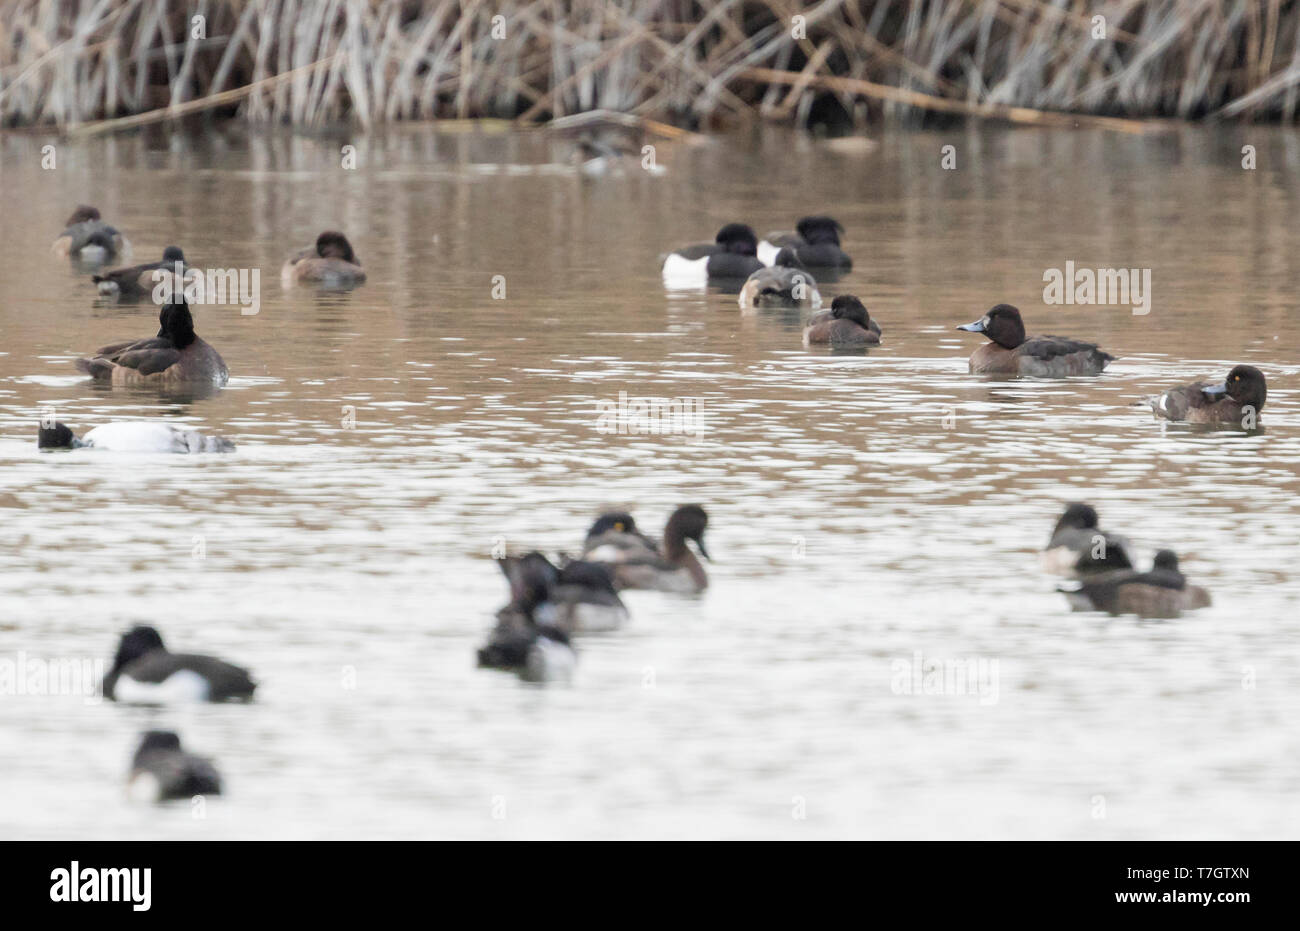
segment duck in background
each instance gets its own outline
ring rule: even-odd
[[[833,347],[846,347],[878,345],[881,338],[881,329],[875,321],[870,319],[867,309],[857,297],[852,295],[840,295],[833,300],[830,310],[819,313],[810,318],[802,336],[805,345],[829,345]]]
[[[58,422],[48,427],[43,424],[38,427],[38,450],[65,450],[89,448],[119,452],[172,453],[183,454],[206,453],[227,453],[235,451],[235,444],[227,439],[177,427],[160,421],[109,423],[92,429],[82,437],[78,437],[64,423]]]
[[[576,657],[568,633],[548,621],[552,614],[551,602],[559,581],[560,572],[540,552],[530,552],[521,557],[504,557],[499,564],[510,585],[512,601],[497,612],[497,622],[486,643],[476,654],[479,667],[500,669],[515,672],[523,681],[536,682],[569,681],[576,667]]]
[[[325,231],[320,233],[314,246],[299,251],[289,258],[282,268],[282,282],[285,287],[301,284],[314,284],[329,287],[349,287],[365,282],[366,274],[359,259],[344,234],[337,231]]]
[[[152,730],[145,733],[134,755],[128,780],[128,792],[133,799],[155,803],[172,800],[189,799],[202,795],[220,795],[222,790],[221,776],[210,760],[186,752],[182,749],[179,736],[173,731]]]
[[[1130,544],[1124,537],[1099,530],[1099,516],[1095,508],[1087,503],[1076,502],[1068,505],[1056,523],[1048,543],[1041,555],[1041,562],[1044,570],[1061,575],[1079,575],[1114,570],[1127,570],[1135,567]]]
[[[766,265],[773,265],[781,249],[790,248],[804,268],[815,269],[832,280],[852,269],[852,260],[841,248],[840,237],[845,228],[836,220],[828,216],[807,216],[798,221],[795,232],[770,232],[758,246],[757,255]]]
[[[700,505],[688,504],[677,508],[666,523],[661,548],[648,544],[640,534],[625,533],[622,539],[616,539],[606,533],[584,550],[583,559],[606,566],[618,589],[646,589],[697,594],[707,588],[708,578],[703,566],[686,542],[693,541],[706,559],[710,558],[704,543],[704,533],[708,523],[707,513]]]
[[[665,257],[662,269],[664,285],[669,288],[696,288],[705,286],[709,281],[742,282],[765,265],[756,256],[758,240],[752,228],[742,223],[729,223],[717,233],[714,243],[686,246]]]
[[[76,359],[76,367],[96,380],[118,385],[159,385],[198,384],[224,386],[228,380],[228,368],[216,350],[196,335],[188,304],[183,297],[163,306],[160,312],[160,327],[157,336],[103,346],[93,357]]]
[[[821,306],[821,298],[815,279],[799,261],[793,250],[787,248],[779,251],[772,266],[759,269],[751,274],[742,287],[739,296],[739,305],[742,310],[754,310],[760,308],[789,308],[814,309]]]
[[[130,244],[118,230],[101,220],[100,211],[94,206],[80,205],[74,211],[65,224],[65,229],[53,243],[51,250],[54,255],[79,261],[89,264],[109,261],[130,252]]]
[[[1222,383],[1198,382],[1168,390],[1146,401],[1157,419],[1198,424],[1236,424],[1245,429],[1254,429],[1259,424],[1259,416],[1267,397],[1266,377],[1259,369],[1248,365],[1235,365]]]
[[[167,650],[158,631],[151,626],[138,625],[121,636],[111,669],[104,678],[102,689],[104,697],[124,703],[158,704],[176,701],[197,701],[201,702],[250,701],[257,686],[247,670],[211,656],[192,654],[175,654]]]
[[[183,251],[177,246],[168,246],[163,250],[161,261],[110,270],[91,277],[99,293],[104,296],[115,296],[121,299],[134,300],[152,296],[156,288],[162,285],[168,289],[167,294],[181,293],[190,274],[186,265]]]
[[[1171,550],[1163,549],[1156,554],[1152,569],[1146,573],[1131,570],[1107,573],[1098,577],[1086,579],[1074,587],[1058,588],[1068,599],[1074,611],[1104,611],[1112,615],[1133,614],[1146,618],[1170,619],[1180,617],[1183,612],[1209,606],[1212,600],[1206,588],[1189,584],[1179,568],[1178,556]]]
[[[1009,304],[1000,304],[993,307],[979,320],[955,328],[959,330],[984,334],[991,341],[975,351],[969,359],[969,371],[974,374],[1003,374],[1040,377],[1061,377],[1100,374],[1114,358],[1093,344],[1056,336],[1027,336],[1019,310]]]

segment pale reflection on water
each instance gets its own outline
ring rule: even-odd
[[[226,127],[207,135],[145,135],[58,144],[58,169],[41,170],[39,135],[0,138],[6,232],[0,258],[0,658],[107,659],[127,624],[156,623],[175,650],[210,652],[250,665],[262,683],[256,704],[157,711],[26,695],[0,696],[0,740],[7,766],[0,835],[11,837],[1270,837],[1297,835],[1294,733],[1300,672],[1295,556],[1300,457],[1296,394],[1298,148],[1292,133],[1259,128],[1146,137],[994,130],[885,136],[870,156],[849,158],[782,134],[659,149],[666,176],[586,180],[558,165],[565,151],[542,134],[436,135],[420,128],[369,137],[251,137]],[[473,655],[506,591],[490,555],[494,543],[572,551],[602,506],[626,504],[652,529],[685,500],[709,507],[712,588],[701,598],[632,592],[628,631],[583,641],[575,686],[543,691],[473,667]],[[154,331],[153,307],[98,303],[88,279],[45,253],[77,202],[95,203],[132,238],[137,263],[175,242],[200,266],[262,269],[261,313],[207,307],[197,328],[228,360],[231,384],[210,399],[182,400],[87,386],[70,360],[103,343]],[[797,316],[740,314],[733,295],[664,293],[654,257],[737,219],[774,230],[809,212],[831,212],[847,226],[855,270],[827,292],[860,294],[886,334],[869,356],[803,351]],[[1170,544],[1217,604],[1172,624],[1072,614],[1034,559],[1063,501],[1085,497],[1144,551]],[[987,382],[965,374],[977,337],[952,330],[1001,300],[1020,305],[1031,329],[1095,339],[1120,358],[1103,377],[1065,382]],[[109,420],[162,416],[232,437],[241,447],[232,458],[38,456],[34,420],[48,407],[78,432]],[[230,790],[195,820],[189,807],[132,808],[120,786],[137,731],[173,725],[192,749],[218,757]],[[1155,424],[1132,402],[1169,384],[1224,374],[1235,361],[1259,365],[1270,378],[1264,432],[1196,433]],[[1153,311],[1042,304],[1043,271],[1066,263],[1153,269]],[[277,274],[283,257],[329,226],[347,231],[370,273],[353,293],[284,293]],[[699,399],[703,438],[599,433],[597,405],[620,394]],[[996,671],[994,695],[896,694],[919,650],[921,661],[981,660]],[[358,170],[339,169],[341,145],[358,146]],[[1256,145],[1259,169],[1241,169],[1241,145]],[[958,170],[939,168],[945,144],[957,146]]]

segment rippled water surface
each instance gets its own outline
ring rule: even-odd
[[[19,134],[0,138],[0,534],[0,660],[107,660],[126,625],[152,622],[176,650],[214,653],[251,666],[262,683],[255,704],[158,710],[91,703],[75,695],[0,695],[0,837],[954,837],[979,838],[1296,837],[1300,696],[1298,409],[1300,146],[1294,133],[1181,131],[1154,137],[1000,130],[884,135],[872,152],[854,155],[783,134],[658,147],[665,175],[585,179],[559,164],[564,146],[542,133],[253,136],[231,127],[201,135],[132,135],[70,143]],[[624,504],[652,529],[685,500],[708,507],[711,587],[701,598],[633,591],[627,631],[583,640],[573,686],[540,688],[474,666],[473,653],[507,594],[492,548],[574,550],[601,508]],[[94,203],[133,240],[137,262],[176,242],[200,266],[262,269],[260,313],[203,307],[196,326],[229,362],[231,383],[213,397],[189,400],[90,387],[71,360],[106,342],[153,333],[156,308],[99,302],[85,273],[49,257],[49,244],[76,203]],[[731,294],[663,291],[656,256],[738,219],[776,230],[813,211],[841,219],[856,269],[826,292],[862,295],[886,337],[868,356],[804,350],[796,314],[741,315]],[[1216,605],[1172,623],[1073,613],[1035,559],[1064,501],[1087,498],[1143,552],[1171,545]],[[1001,300],[1020,306],[1032,329],[1094,339],[1120,358],[1100,379],[989,382],[966,373],[979,337],[953,330]],[[232,437],[240,448],[229,458],[36,453],[35,420],[49,408],[78,432],[115,419],[163,418]],[[1234,362],[1257,364],[1270,378],[1264,431],[1193,432],[1156,423],[1133,402],[1173,383],[1222,376]],[[124,799],[123,776],[139,730],[174,726],[192,749],[218,759],[229,789],[196,818],[189,805],[141,808]],[[1043,271],[1065,264],[1151,268],[1152,309],[1043,305]],[[284,256],[330,226],[348,232],[371,277],[353,293],[286,293],[277,273]],[[621,396],[697,399],[705,413],[703,436],[609,435],[598,430],[597,405]],[[906,694],[914,664],[982,662],[984,694]],[[357,145],[358,169],[339,169],[342,145]],[[956,146],[957,170],[940,169],[941,145]],[[1244,144],[1257,147],[1258,169],[1241,169]],[[45,143],[57,143],[57,168],[41,168]]]

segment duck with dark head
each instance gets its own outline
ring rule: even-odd
[[[183,252],[178,246],[168,246],[163,251],[160,261],[106,271],[91,277],[101,295],[129,300],[136,300],[152,296],[158,285],[166,285],[169,294],[182,291],[186,280],[189,276]]]
[[[617,540],[606,534],[591,542],[584,553],[584,559],[605,565],[618,588],[650,589],[664,591],[693,593],[703,591],[708,586],[708,578],[703,566],[686,542],[694,542],[703,558],[710,558],[704,543],[704,534],[708,524],[708,515],[700,505],[690,504],[678,507],[668,519],[660,547],[647,546],[637,540],[640,534],[625,534]]]
[[[314,246],[300,251],[288,259],[282,268],[282,280],[286,287],[297,284],[313,284],[331,287],[349,287],[363,283],[366,279],[366,274],[346,235],[337,231],[325,231],[320,233]]]
[[[102,221],[100,212],[95,206],[79,205],[65,223],[65,229],[54,242],[51,251],[56,256],[80,261],[89,265],[110,261],[130,251],[130,244],[118,230]]]
[[[984,334],[990,341],[975,351],[970,358],[969,369],[972,374],[998,374],[1041,377],[1061,377],[1100,374],[1115,357],[1102,351],[1094,344],[1058,336],[1027,336],[1019,310],[1009,304],[998,304],[978,320],[955,328],[959,330]]]
[[[848,347],[876,345],[880,343],[881,330],[878,324],[870,318],[866,306],[854,295],[840,295],[834,299],[830,310],[819,313],[811,317],[803,333],[805,345],[829,345],[833,347]]]
[[[1147,401],[1157,419],[1198,424],[1236,425],[1248,430],[1259,426],[1259,417],[1267,397],[1267,386],[1264,374],[1257,368],[1247,365],[1236,365],[1229,372],[1223,382],[1197,382],[1168,390]]]
[[[228,368],[218,352],[196,334],[190,309],[183,296],[178,294],[179,299],[163,306],[160,312],[160,328],[156,336],[103,346],[93,357],[77,359],[76,366],[96,380],[116,385],[166,385],[193,384],[224,386],[228,380]]]
[[[670,288],[702,287],[711,282],[729,283],[734,281],[737,288],[753,273],[764,267],[756,256],[758,240],[752,228],[742,223],[729,223],[718,231],[714,243],[686,246],[665,257],[662,268],[664,285]]]

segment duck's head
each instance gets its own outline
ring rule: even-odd
[[[637,533],[638,529],[632,515],[626,512],[608,512],[601,515],[593,524],[588,532],[587,537],[596,537],[610,531],[625,533]]]
[[[352,264],[360,264],[350,244],[345,235],[337,231],[324,231],[318,237],[316,243],[316,250],[318,255],[323,258],[337,258]]]
[[[705,559],[711,559],[704,544],[704,533],[708,524],[707,514],[701,506],[693,504],[679,506],[669,518],[664,535],[669,552],[677,546],[681,546],[685,540],[691,540],[695,542]]]
[[[66,226],[72,226],[83,222],[96,221],[100,220],[101,216],[99,210],[95,207],[87,205],[78,205],[67,221]]]
[[[1226,395],[1239,404],[1253,406],[1257,412],[1261,410],[1265,403],[1267,392],[1265,377],[1260,369],[1247,365],[1237,365],[1229,373],[1224,383],[1203,389],[1204,393],[1210,395]]]
[[[852,295],[839,295],[832,301],[831,314],[833,318],[851,320],[866,328],[869,323],[869,315],[867,309],[857,297]]]
[[[1177,554],[1173,551],[1168,549],[1163,549],[1156,552],[1153,562],[1153,569],[1177,572],[1179,571],[1179,562]]]
[[[840,236],[844,231],[843,226],[836,220],[828,216],[809,216],[801,219],[796,226],[796,230],[801,238],[809,244],[827,243],[836,245],[840,245]]]
[[[1026,336],[1025,330],[1019,310],[1010,304],[999,304],[990,309],[981,319],[965,325],[960,325],[956,329],[971,332],[982,333],[999,346],[1009,349],[1014,349],[1024,343]]]
[[[773,267],[784,267],[803,271],[807,270],[803,263],[799,260],[794,250],[787,247],[783,247],[779,251],[773,261]]]
[[[182,294],[177,294],[176,299],[162,307],[159,317],[160,323],[159,337],[164,337],[170,340],[176,348],[182,349],[194,342],[196,338],[193,319],[190,309]]]
[[[183,252],[181,248],[173,245],[170,245],[164,249],[162,256],[162,262],[167,264],[184,263],[185,259]]]
[[[1068,529],[1093,530],[1098,527],[1099,517],[1095,508],[1087,503],[1079,502],[1070,503],[1057,522],[1053,532],[1053,536],[1063,530]]]
[[[122,635],[113,662],[113,669],[119,669],[152,651],[166,649],[159,633],[155,628],[145,625],[139,625],[132,628]]]
[[[147,753],[161,751],[180,752],[181,746],[179,737],[174,731],[152,730],[144,733],[136,752],[136,759]]]
[[[46,426],[43,421],[38,428],[38,449],[71,449],[80,446],[81,442],[66,425],[58,421],[52,426]]]
[[[535,550],[520,557],[506,557],[498,561],[510,585],[513,605],[519,608],[531,619],[532,613],[539,605],[548,600],[558,580],[558,570],[544,555]]]
[[[758,239],[753,229],[747,225],[739,223],[731,223],[723,227],[716,235],[715,242],[724,247],[725,251],[738,254],[755,256],[757,252]]]

